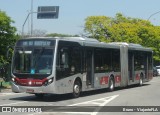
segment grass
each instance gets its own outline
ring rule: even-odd
[[[9,82],[2,81],[4,82],[0,82],[0,88],[11,88],[11,83]]]

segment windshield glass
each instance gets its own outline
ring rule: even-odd
[[[53,54],[54,50],[55,49],[41,47],[39,48],[35,48],[31,47],[33,48],[17,48],[15,51],[14,59],[13,64],[13,73],[18,73],[35,74],[51,74],[52,70],[53,61],[54,53]]]
[[[156,69],[160,69],[160,66],[156,66]]]

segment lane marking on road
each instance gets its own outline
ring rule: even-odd
[[[5,104],[0,105],[1,106],[9,106],[18,104],[23,103],[29,102],[27,101],[21,101],[23,102],[18,102]]]
[[[119,96],[120,95],[113,95],[115,96],[111,96],[103,98],[93,100],[79,103],[74,104],[70,105],[67,106],[72,106],[81,105],[90,104],[97,103],[98,104],[99,102],[99,106],[103,106],[103,103],[107,102],[105,103],[107,103],[112,100]],[[100,102],[101,100],[101,104]]]
[[[105,106],[106,104],[118,97],[119,95],[113,95],[113,96],[105,97],[105,98],[94,99],[95,100],[85,101],[85,102],[81,102],[81,103],[75,103],[75,104],[68,105],[65,107],[62,108],[63,111],[62,112],[61,111],[55,112],[53,111],[53,112],[42,112],[42,113],[33,113],[33,114],[29,114],[29,115],[37,115],[38,114],[38,115],[41,115],[41,114],[49,114],[52,113],[52,114],[76,114],[77,115],[77,114],[83,115],[83,114],[88,114],[88,115],[97,115],[100,110]],[[89,107],[90,109],[92,108],[94,110],[90,112],[84,112],[82,111],[82,112],[64,112],[64,109],[63,108],[67,108],[67,106],[72,107],[73,105],[76,108],[76,107],[83,107],[83,108],[88,108]],[[95,106],[96,105],[96,106]],[[93,107],[92,107],[93,106]],[[66,110],[67,110],[67,109]]]
[[[148,81],[151,82],[160,83],[160,81]]]
[[[103,98],[93,100],[80,103],[69,105],[70,106],[78,106],[76,105],[80,106],[78,105],[84,106],[90,104],[88,105],[92,104],[91,105],[96,103],[98,107],[96,108],[95,109],[93,112],[90,112],[90,115],[97,115],[97,114],[103,107],[104,106],[108,103],[120,95],[113,95],[115,96],[111,96]],[[73,114],[77,114],[74,112],[64,112],[66,113]],[[78,114],[83,114],[86,112],[78,112]],[[88,115],[88,112],[87,113]]]
[[[25,94],[23,93],[0,93],[0,96],[4,96],[13,95]]]

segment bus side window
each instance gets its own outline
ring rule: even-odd
[[[72,50],[69,52],[71,53],[70,60],[70,66],[71,74],[74,74],[80,72],[81,68],[81,52],[79,48],[77,47],[72,47]]]

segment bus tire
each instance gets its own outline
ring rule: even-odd
[[[78,98],[80,95],[81,89],[81,85],[79,80],[76,80],[73,86],[73,95],[72,93],[73,97],[74,98]]]
[[[114,82],[114,78],[112,76],[109,80],[109,84],[108,91],[110,92],[114,91],[115,86]]]
[[[44,96],[44,94],[40,93],[35,93],[35,96],[38,98],[43,98]]]

